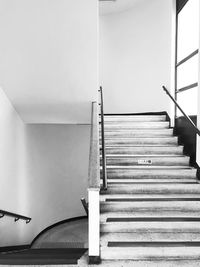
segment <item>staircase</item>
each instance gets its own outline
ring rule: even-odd
[[[109,266],[157,266],[157,262],[163,262],[162,266],[200,266],[200,213],[200,185],[196,177],[196,170],[189,165],[189,157],[183,154],[183,146],[178,145],[178,138],[173,135],[173,129],[169,127],[169,123],[166,119],[166,115],[105,115],[105,137],[107,165],[108,185],[107,190],[102,190],[100,197],[100,251],[102,263]],[[171,262],[171,265],[163,265]]]

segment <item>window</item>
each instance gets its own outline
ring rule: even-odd
[[[176,98],[179,104],[186,113],[188,115],[197,115],[197,100],[198,78],[198,58],[199,36],[199,0],[189,0],[184,2],[185,6],[178,12],[177,17],[177,53],[176,76]],[[177,116],[183,115],[178,109],[177,112]]]

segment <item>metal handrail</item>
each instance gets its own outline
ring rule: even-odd
[[[15,222],[21,219],[21,220],[25,220],[27,224],[28,223],[32,220],[30,217],[28,217],[18,214],[10,212],[4,210],[0,210],[0,218],[3,218],[4,216],[13,217]]]
[[[187,120],[192,126],[194,128],[196,133],[200,136],[200,131],[194,123],[190,118],[183,110],[177,102],[172,96],[165,86],[162,86],[163,89],[170,98],[174,103],[176,106],[181,112]]]
[[[102,153],[102,167],[103,183],[103,189],[106,190],[107,188],[107,178],[106,161],[106,154],[105,145],[104,128],[104,114],[103,97],[103,91],[101,85],[100,88],[100,95],[101,99],[100,103],[101,111],[101,137]]]

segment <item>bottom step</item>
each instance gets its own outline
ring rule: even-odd
[[[164,246],[156,247],[150,246],[152,247],[145,248],[142,246],[138,247],[102,247],[101,250],[101,258],[105,260],[133,260],[137,261],[144,260],[200,260],[200,245],[199,247],[195,246],[175,246],[177,247],[171,246]]]
[[[197,260],[177,260],[151,261],[144,261],[118,260],[114,260],[110,261],[108,260],[104,260],[101,262],[101,266],[106,267],[200,267],[200,262]],[[82,267],[81,264],[80,267]],[[84,267],[86,266],[85,264]]]

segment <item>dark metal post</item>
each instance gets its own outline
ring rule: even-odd
[[[86,198],[81,198],[81,201],[85,211],[88,217],[88,204],[85,199]]]

